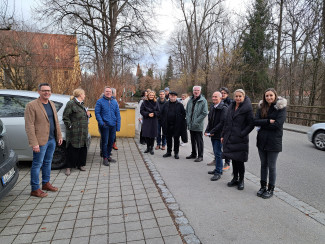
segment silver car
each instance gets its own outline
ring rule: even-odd
[[[25,129],[24,113],[26,104],[34,100],[39,97],[38,92],[17,90],[10,90],[0,89],[0,116],[7,129],[7,132],[11,146],[18,156],[18,161],[32,161],[33,155],[32,149],[29,145]],[[53,158],[52,165],[52,169],[58,169],[64,167],[66,160],[66,147],[65,143],[66,133],[64,122],[62,120],[63,112],[67,103],[70,99],[70,96],[66,95],[52,94],[50,98],[55,104],[64,141],[61,146],[57,146]],[[90,134],[88,137],[90,143]]]
[[[311,129],[307,132],[308,140],[310,141],[314,144],[317,149],[321,150],[325,150],[325,123],[316,123],[309,128]]]

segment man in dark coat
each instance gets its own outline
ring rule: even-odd
[[[213,93],[212,98],[213,104],[211,105],[210,110],[208,117],[208,123],[207,127],[205,131],[205,136],[211,137],[211,140],[215,157],[216,166],[215,170],[209,172],[209,174],[214,174],[210,181],[215,181],[220,179],[221,177],[223,165],[221,156],[222,152],[222,144],[220,140],[221,138],[221,133],[224,125],[224,121],[226,117],[227,107],[222,100],[222,96],[220,92],[217,91]]]
[[[167,136],[163,135],[162,130],[161,118],[159,115],[158,120],[158,132],[157,141],[157,145],[155,149],[157,150],[161,148],[161,150],[165,150],[166,142],[166,137]],[[160,111],[162,111],[163,107],[167,101],[166,97],[165,99],[165,94],[164,90],[160,90],[159,93],[159,98],[157,99],[157,103]]]
[[[173,138],[174,140],[174,155],[175,159],[179,159],[179,149],[180,141],[179,137],[181,136],[183,141],[187,142],[185,135],[187,136],[186,125],[186,115],[184,107],[181,103],[177,101],[177,93],[173,91],[169,93],[169,100],[164,106],[161,113],[161,119],[163,130],[164,135],[166,135],[167,141],[167,153],[162,156],[165,157],[170,157],[172,152]]]

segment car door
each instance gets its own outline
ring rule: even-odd
[[[25,111],[26,104],[36,99],[34,97],[20,96],[16,95],[0,94],[0,116],[2,120],[6,127],[10,145],[15,152],[18,156],[19,160],[32,160],[32,151],[29,145],[25,129],[24,111]]]

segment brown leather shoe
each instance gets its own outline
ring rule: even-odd
[[[42,190],[53,191],[54,192],[58,191],[58,188],[56,187],[54,187],[48,182],[46,183],[42,186]]]
[[[160,145],[158,145],[155,147],[155,151],[156,150],[160,149]]]
[[[48,196],[48,194],[44,192],[40,189],[36,189],[38,190],[33,191],[32,190],[30,195],[32,196],[44,198],[44,197]]]
[[[165,150],[165,146],[163,146],[162,145],[161,150]]]

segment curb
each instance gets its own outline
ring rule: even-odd
[[[151,160],[148,155],[144,154],[141,150],[143,146],[137,141],[134,141],[148,169],[150,174],[156,185],[162,198],[166,205],[171,216],[174,221],[176,228],[177,228],[182,239],[186,244],[201,244],[201,242],[195,234],[193,227],[190,225],[188,220],[184,214],[181,210],[179,205],[174,197],[167,187],[165,183],[160,174]]]

